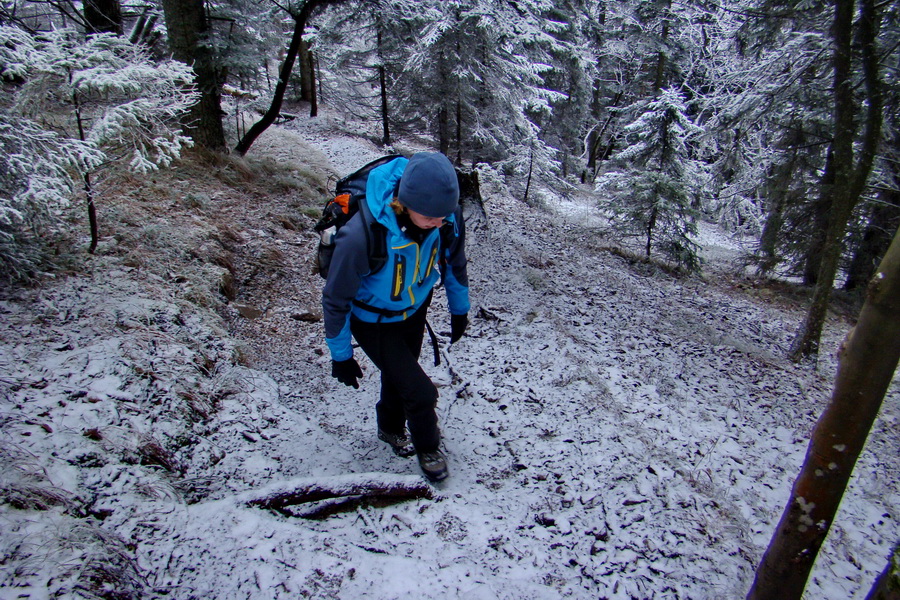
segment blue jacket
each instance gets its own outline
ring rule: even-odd
[[[465,249],[465,230],[460,208],[445,220],[454,224],[455,238],[448,248],[442,248],[439,228],[431,229],[419,245],[403,232],[390,203],[408,160],[400,157],[371,171],[368,178],[366,200],[374,219],[386,228],[387,262],[376,273],[370,273],[364,220],[360,211],[338,232],[328,278],[323,291],[323,308],[326,339],[333,360],[342,361],[352,357],[350,316],[366,322],[399,322],[411,316],[425,301],[442,276],[451,314],[466,314],[470,309]]]

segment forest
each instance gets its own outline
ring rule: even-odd
[[[900,354],[900,4],[871,0],[623,1],[583,0],[3,0],[0,6],[0,374],[3,466],[0,470],[0,596],[14,598],[404,598],[839,598],[900,598],[898,385],[894,377]],[[460,345],[442,346],[443,367],[431,369],[458,472],[436,491],[374,448],[368,403],[329,382],[321,327],[321,282],[312,271],[316,219],[337,178],[383,154],[441,151],[476,185],[463,195],[474,287],[472,328]],[[436,298],[435,329],[443,329],[447,303]]]

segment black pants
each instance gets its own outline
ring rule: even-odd
[[[437,389],[418,363],[424,335],[426,314],[430,298],[418,311],[402,322],[390,323],[367,323],[351,318],[351,332],[363,350],[381,372],[381,395],[376,407],[377,424],[379,428],[389,433],[400,434],[408,426],[413,444],[418,452],[434,452],[439,448],[440,436],[435,409],[438,395]]]

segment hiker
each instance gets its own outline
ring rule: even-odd
[[[459,203],[459,187],[455,170],[444,154],[421,152],[408,159],[400,157],[372,170],[368,176],[365,201],[375,222],[385,227],[387,260],[379,270],[370,272],[367,237],[375,234],[366,230],[362,209],[338,231],[323,298],[326,341],[332,357],[332,376],[357,390],[363,373],[352,353],[351,334],[381,373],[381,394],[376,406],[377,436],[401,456],[416,454],[424,475],[434,482],[448,477],[447,459],[441,450],[436,406],[438,391],[418,362],[426,326],[426,315],[436,283],[442,279],[450,308],[451,345],[461,338],[468,324],[469,303],[464,224]]]

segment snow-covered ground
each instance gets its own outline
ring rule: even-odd
[[[222,320],[182,298],[179,272],[162,279],[102,256],[87,276],[65,278],[0,302],[0,375],[4,452],[0,588],[2,598],[92,597],[78,587],[88,577],[130,582],[133,597],[208,598],[724,599],[743,598],[805,454],[809,432],[831,393],[835,350],[848,324],[830,320],[818,369],[796,366],[783,357],[802,313],[776,298],[716,280],[676,279],[658,269],[614,255],[567,200],[539,212],[505,195],[496,181],[481,178],[486,218],[469,209],[469,250],[473,308],[468,337],[447,348],[449,317],[439,292],[429,320],[443,337],[441,367],[430,365],[431,349],[423,348],[423,363],[440,388],[439,414],[452,476],[427,498],[359,505],[315,520],[256,508],[246,502],[274,489],[373,483],[416,489],[422,482],[415,459],[396,458],[375,436],[374,404],[378,391],[377,370],[357,351],[366,376],[359,391],[331,380],[318,303],[321,282],[311,271],[313,232],[274,225],[287,208],[239,198],[231,206],[237,296]],[[900,440],[897,433],[900,392],[894,383],[808,586],[806,597],[830,600],[864,598],[900,531]],[[254,150],[279,160],[300,153],[342,175],[383,151],[329,125],[329,119],[300,119],[262,136]],[[706,257],[721,262],[738,256],[736,242],[712,229],[705,229]],[[228,361],[236,348],[244,366]],[[28,502],[12,497],[24,488]]]

